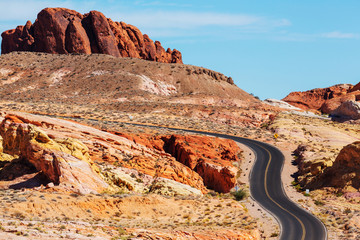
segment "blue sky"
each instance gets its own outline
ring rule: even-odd
[[[124,21],[136,26],[154,40],[159,40],[165,48],[176,48],[182,52],[184,63],[209,68],[231,76],[239,87],[262,98],[282,98],[292,91],[303,91],[319,87],[325,87],[340,83],[360,83],[360,1],[356,0],[337,1],[333,0],[304,0],[300,1],[282,0],[262,1],[252,0],[220,1],[210,0],[204,1],[176,0],[119,0],[85,1],[55,0],[51,1],[31,0],[22,0],[16,1],[0,0],[0,32],[24,24],[28,20],[34,21],[38,12],[45,7],[68,7],[83,14],[96,9],[116,21]]]

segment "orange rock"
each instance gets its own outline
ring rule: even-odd
[[[319,111],[322,106],[326,100],[345,95],[349,89],[353,86],[349,84],[341,84],[326,88],[318,88],[303,92],[292,92],[282,100],[296,107],[306,110],[310,110]]]
[[[23,156],[35,165],[39,170],[43,170],[54,183],[65,181],[61,176],[69,176],[64,173],[60,176],[55,166],[60,166],[67,173],[71,173],[72,169],[67,169],[66,166],[79,165],[85,169],[89,168],[80,164],[87,164],[93,169],[93,162],[101,162],[129,169],[134,169],[141,173],[146,174],[154,178],[160,177],[173,180],[190,186],[206,193],[206,187],[222,192],[228,192],[235,184],[237,169],[233,166],[233,162],[238,160],[239,147],[233,141],[204,136],[190,136],[174,135],[154,136],[146,134],[128,134],[117,132],[110,133],[71,121],[40,116],[23,113],[11,113],[0,128],[0,133],[4,140],[6,152]],[[38,123],[40,131],[36,131],[30,134],[29,123]],[[70,139],[68,138],[78,139],[69,143],[60,139]],[[86,144],[86,148],[79,146],[75,147],[80,141]],[[83,161],[76,163],[74,158],[83,159]],[[30,139],[30,135],[32,140],[20,141],[22,139]],[[13,120],[23,122],[15,124]],[[60,159],[65,159],[63,166]],[[74,170],[77,177],[80,173]],[[39,160],[40,164],[36,165]]]
[[[16,155],[33,165],[38,171],[42,171],[51,182],[60,185],[68,190],[74,191],[82,193],[99,192],[103,191],[108,186],[96,171],[96,167],[92,165],[87,147],[80,142],[75,140],[65,139],[57,142],[49,138],[47,134],[32,125],[24,123],[18,123],[17,118],[13,117],[9,117],[4,119],[0,126],[0,133],[3,139],[3,151],[8,154],[12,155]]]
[[[73,10],[62,8],[46,8],[41,11],[33,25],[28,21],[25,26],[18,26],[16,29],[8,30],[2,33],[3,40],[1,47],[3,54],[15,51],[30,51],[62,54],[73,53],[86,53],[84,54],[99,53],[108,54],[117,57],[131,57],[154,61],[169,63],[182,63],[182,57],[180,52],[176,50],[164,50],[159,42],[153,42],[147,35],[143,35],[140,30],[133,26],[122,22],[118,23],[106,18],[101,12],[93,11],[87,14],[83,15]]]
[[[351,92],[360,91],[360,81],[359,83],[355,85],[355,86],[351,88],[349,92]]]
[[[12,115],[8,115],[10,114],[6,115],[4,119],[6,120],[4,121],[9,120],[12,122],[17,123],[23,123],[23,121],[19,119],[19,117]]]
[[[350,93],[348,94],[330,99],[326,100],[322,106],[320,107],[321,112],[328,114],[332,113],[335,110],[343,103],[347,101],[355,101],[356,99],[356,95]]]
[[[228,192],[235,186],[237,169],[233,166],[232,162],[239,161],[238,154],[241,150],[234,141],[230,140],[204,136],[176,135],[172,135],[152,137],[148,135],[135,136],[128,134],[122,134],[120,135],[142,145],[164,151],[175,157],[177,161],[183,164],[200,175],[202,178],[205,186],[219,192]]]
[[[237,169],[233,165],[232,163],[239,160],[237,155],[241,150],[234,141],[230,140],[204,136],[173,135],[161,138],[165,140],[165,151],[171,154],[180,162],[189,167],[199,174],[204,180],[205,186],[218,192],[228,192],[235,186]]]

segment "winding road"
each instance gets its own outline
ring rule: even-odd
[[[176,128],[129,122],[113,121],[112,122],[146,127],[165,128],[172,130],[182,130],[188,132],[207,135],[234,140],[235,141],[244,144],[253,150],[256,155],[256,160],[253,166],[250,176],[250,191],[252,198],[268,211],[276,218],[280,225],[281,231],[279,240],[327,240],[327,232],[325,227],[321,221],[288,198],[284,191],[281,179],[281,173],[284,161],[284,157],[281,151],[275,147],[265,143],[245,138],[230,135],[200,131]]]
[[[327,240],[327,232],[325,227],[321,221],[288,198],[283,189],[281,178],[281,173],[284,161],[284,157],[281,151],[275,147],[265,143],[249,139],[229,135],[192,130],[172,128],[167,129],[176,130],[182,130],[188,132],[209,135],[217,137],[230,139],[246,145],[254,151],[256,155],[256,160],[253,166],[250,176],[250,191],[252,198],[275,217],[279,223],[281,229],[280,240]],[[150,125],[129,123],[130,124],[149,127]]]

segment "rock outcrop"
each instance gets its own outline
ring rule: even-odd
[[[238,155],[241,151],[234,141],[211,137],[187,135],[172,135],[158,136],[154,137],[145,135],[141,136],[119,133],[117,134],[127,138],[145,146],[169,153],[179,162],[183,164],[201,176],[205,186],[218,192],[226,193],[235,186],[236,180],[237,169],[233,164],[234,162],[239,161]]]
[[[300,108],[304,110],[312,110],[319,111],[326,100],[345,95],[352,85],[348,84],[340,84],[331,87],[325,88],[321,88],[313,89],[308,91],[300,92],[292,92],[282,100],[296,107]]]
[[[336,109],[330,114],[338,118],[345,119],[351,119],[355,120],[360,119],[360,102],[350,101],[345,101]]]
[[[2,33],[2,43],[1,48],[3,54],[15,51],[22,51],[43,52],[57,54],[82,53],[85,54],[97,53],[108,54],[117,57],[129,57],[167,63],[182,63],[182,58],[181,53],[177,50],[164,49],[158,41],[152,41],[146,34],[142,34],[139,29],[134,26],[121,22],[115,22],[105,17],[101,12],[93,11],[83,15],[73,10],[62,8],[47,8],[40,11],[33,25],[29,20],[25,26],[19,26],[15,29],[8,30]]]
[[[9,155],[18,156],[33,165],[38,171],[42,171],[49,180],[57,185],[61,184],[70,190],[82,193],[99,192],[103,191],[108,186],[98,174],[99,171],[90,158],[87,147],[79,141],[70,138],[64,139],[52,140],[47,134],[31,124],[24,123],[15,116],[6,116],[0,126],[0,133],[3,139],[3,151]]]
[[[170,135],[126,134],[118,132],[106,132],[74,122],[23,113],[11,112],[4,119],[0,128],[0,134],[3,139],[4,152],[14,156],[18,156],[33,166],[39,171],[43,172],[49,181],[69,189],[82,192],[98,192],[108,185],[107,191],[135,192],[139,193],[152,192],[170,196],[181,195],[200,195],[207,192],[207,188],[220,192],[228,192],[234,187],[238,170],[232,163],[240,161],[239,156],[241,150],[234,141],[204,136],[182,135]]]
[[[312,188],[333,187],[345,191],[356,188],[354,189],[360,190],[360,143],[359,141],[348,145],[343,148],[335,160],[332,166],[327,168],[320,174],[309,183],[305,187]]]
[[[326,100],[321,107],[320,110],[323,113],[330,114],[334,111],[343,103],[347,101],[355,101],[356,99],[356,95],[352,93],[349,93],[341,96]]]

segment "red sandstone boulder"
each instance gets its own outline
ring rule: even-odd
[[[328,114],[332,113],[335,110],[343,103],[347,101],[355,101],[356,99],[356,95],[354,94],[346,94],[341,96],[326,100],[320,108],[321,112]]]
[[[121,22],[114,22],[110,19],[107,19],[101,12],[93,11],[87,14],[83,15],[75,11],[64,8],[46,8],[39,13],[35,22],[33,25],[28,21],[25,26],[19,26],[15,29],[4,31],[1,36],[3,37],[1,48],[3,54],[15,51],[30,51],[51,53],[56,54],[79,53],[91,54],[92,53],[99,53],[108,54],[117,57],[131,57],[154,61],[169,63],[182,63],[182,57],[180,52],[174,49],[173,51],[169,49],[165,52],[160,43],[161,42],[153,42],[146,34],[144,35],[134,26]]]
[[[75,21],[70,21],[67,27],[65,34],[65,48],[68,52],[73,53],[78,53],[91,54],[91,45],[88,37],[85,30],[82,26],[81,21],[77,20],[73,20]]]
[[[351,88],[349,92],[351,92],[360,91],[360,82],[357,84],[352,88]]]
[[[116,40],[114,35],[111,29],[107,19],[103,14],[97,11],[92,11],[84,18],[84,22],[88,24],[87,26],[88,32],[90,32],[95,39],[95,43],[96,51],[94,48],[93,52],[95,52],[112,55],[112,56],[119,57],[121,56],[118,49]]]
[[[318,88],[303,92],[292,92],[282,100],[296,107],[298,107],[304,110],[312,110],[319,111],[326,100],[341,96],[343,96],[348,93],[346,92],[353,86],[349,84],[340,84],[327,88]]]
[[[68,53],[65,47],[65,43],[66,31],[70,21],[81,21],[83,16],[79,13],[75,11],[63,8],[46,8],[39,13],[35,22],[33,25],[34,31],[34,41],[35,46],[34,50],[38,52],[57,53],[63,54]],[[6,53],[6,49],[1,50]],[[21,48],[16,50],[21,51]]]
[[[341,118],[342,119],[351,119],[355,120],[360,119],[360,102],[350,101],[345,101],[335,110],[331,113],[333,115]]]
[[[19,26],[14,29],[8,30],[2,33],[2,53],[6,53],[14,51],[18,51],[16,50],[21,49],[24,51],[32,51],[33,49],[34,38],[33,35],[33,29],[32,25],[30,21],[27,21],[26,25],[24,26]]]

